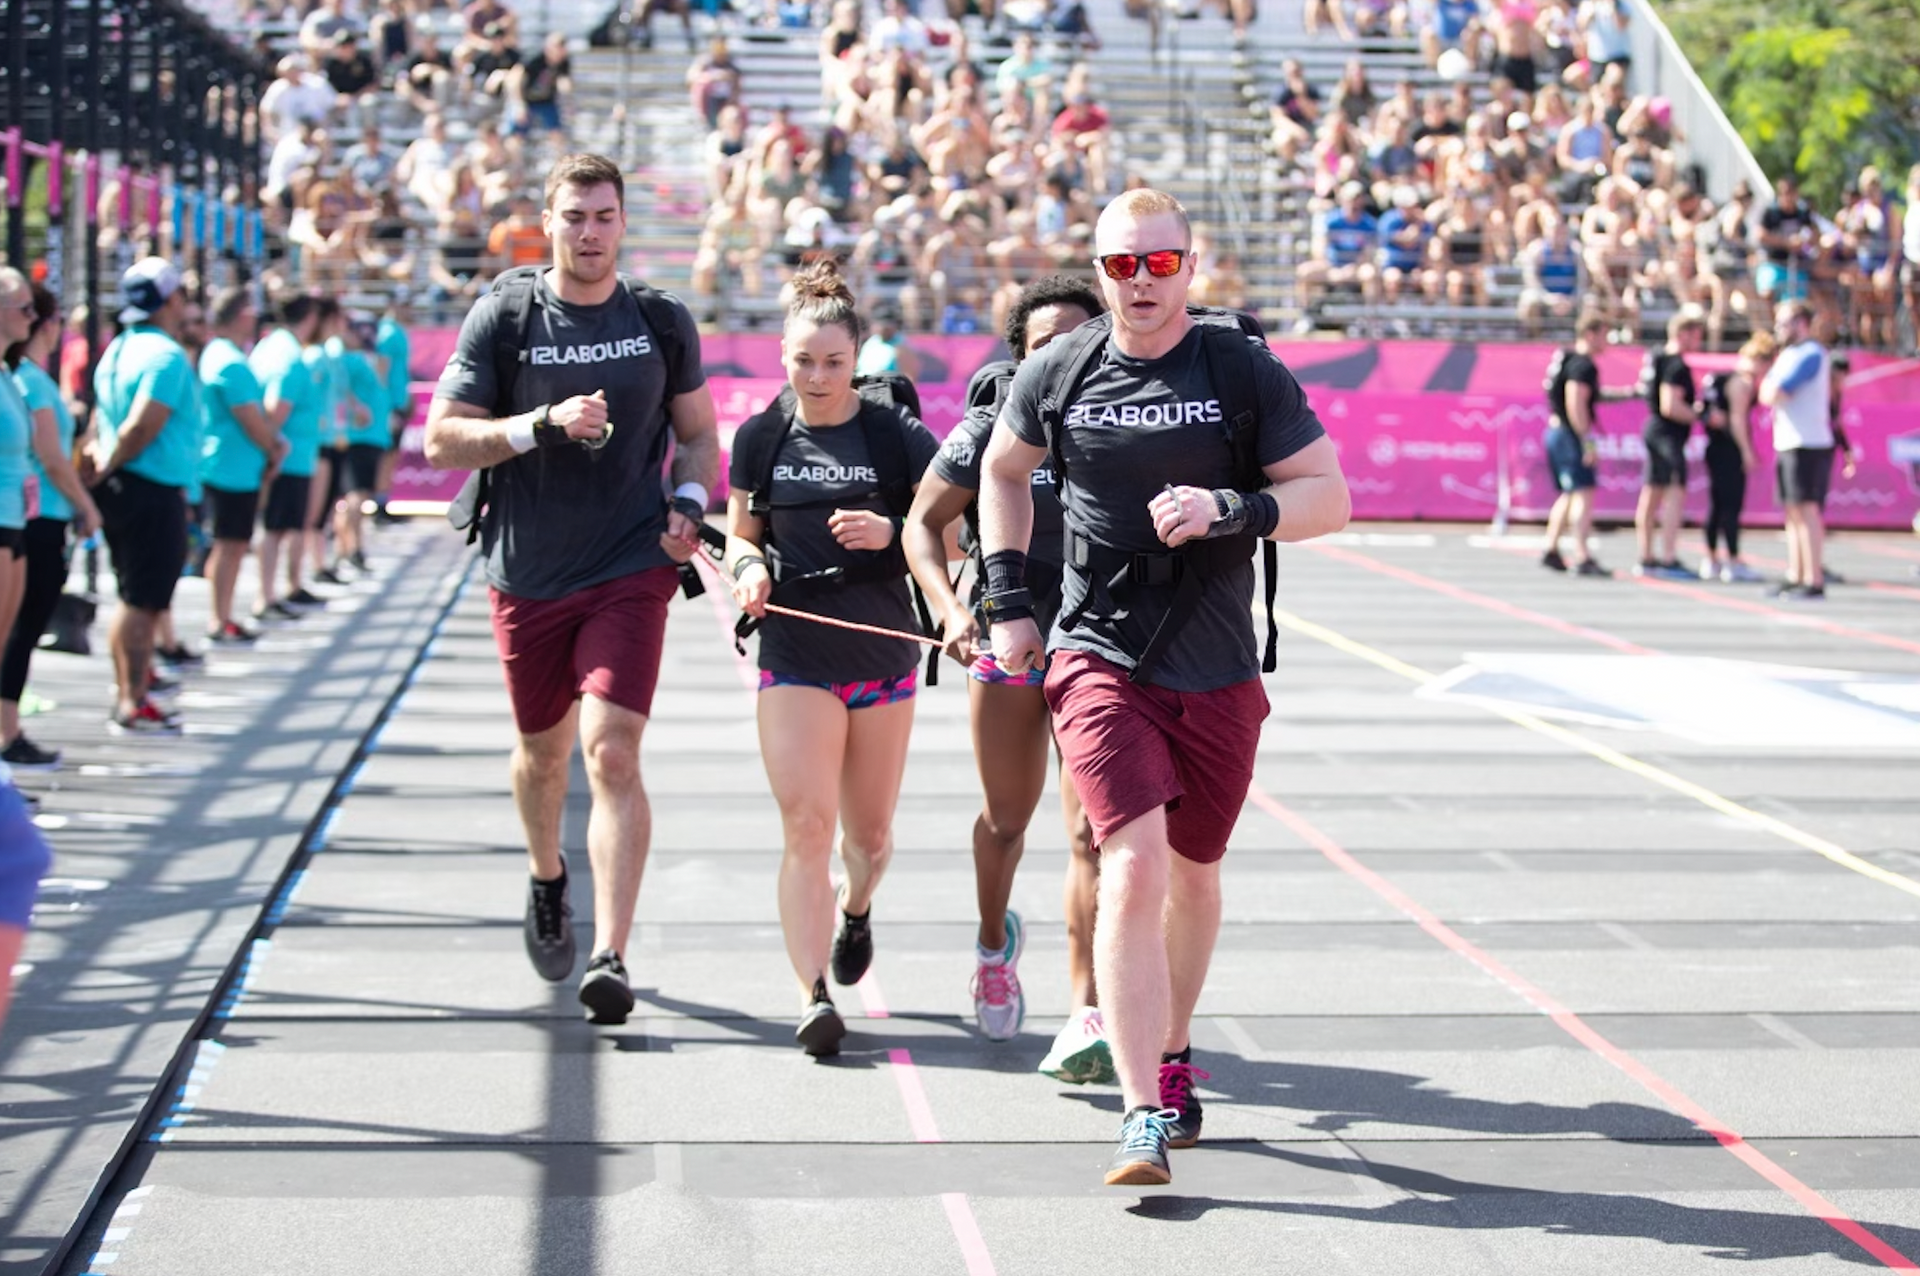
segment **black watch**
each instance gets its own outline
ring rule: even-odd
[[[561,445],[571,441],[565,429],[554,424],[550,419],[551,405],[546,403],[535,410],[533,425],[533,436],[537,447],[551,447]]]

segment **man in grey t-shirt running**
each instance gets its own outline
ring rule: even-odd
[[[569,978],[576,958],[560,833],[574,738],[578,733],[593,795],[587,838],[594,879],[594,947],[578,995],[595,1022],[623,1022],[635,1004],[622,958],[632,926],[652,821],[639,770],[640,745],[658,676],[667,605],[679,579],[676,565],[690,559],[719,461],[714,409],[702,370],[698,333],[683,304],[657,294],[645,310],[614,266],[626,224],[623,179],[613,160],[575,154],[559,160],[548,177],[542,226],[552,245],[552,266],[532,280],[526,332],[512,334],[525,293],[499,287],[468,314],[429,411],[424,452],[434,468],[490,470],[488,509],[481,525],[496,636],[519,736],[512,766],[514,794],[528,841],[532,875],[524,933],[535,970],[551,982]],[[502,384],[495,356],[504,339],[524,351],[510,386]],[[659,479],[669,442],[673,449],[671,500]],[[671,316],[673,332],[657,331],[651,316]]]
[[[1054,624],[1044,687],[1062,757],[1080,794],[1102,858],[1094,942],[1096,975],[1126,1112],[1108,1184],[1170,1182],[1167,1148],[1197,1142],[1201,1115],[1188,1031],[1219,929],[1221,857],[1249,788],[1266,702],[1252,626],[1252,537],[1297,541],[1340,529],[1350,503],[1336,453],[1292,376],[1262,342],[1247,351],[1261,491],[1245,491],[1223,423],[1232,393],[1214,380],[1204,334],[1184,307],[1194,270],[1186,211],[1164,192],[1137,189],[1110,203],[1096,224],[1096,263],[1113,324],[1077,388],[1056,383],[1086,338],[1060,339],[1021,365],[988,448],[980,490],[981,535],[995,660],[1010,675],[1040,666],[1044,647],[1023,582],[1032,516],[1031,473],[1049,454],[1049,429],[1058,430],[1069,550],[1061,616]],[[1201,581],[1197,601],[1165,640],[1158,630],[1188,572]],[[1240,547],[1249,557],[1226,567]]]

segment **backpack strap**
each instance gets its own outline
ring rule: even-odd
[[[772,529],[770,521],[772,477],[776,459],[794,423],[796,404],[791,387],[783,387],[776,399],[765,409],[742,424],[735,434],[733,449],[741,470],[751,478],[752,485],[749,489],[749,512],[763,522],[763,545],[771,546]]]
[[[660,291],[637,279],[628,278],[625,282],[655,340],[666,364],[669,385],[672,373],[684,357],[679,328],[679,315],[682,305],[674,296]],[[668,393],[663,396],[670,405],[672,395]]]
[[[1220,396],[1236,489],[1246,492],[1264,491],[1268,484],[1258,458],[1259,411],[1255,391],[1254,354],[1241,327],[1212,323],[1203,326],[1203,348],[1211,384]],[[1277,546],[1270,538],[1263,542],[1264,599],[1267,617],[1267,639],[1262,656],[1262,672],[1276,671],[1278,631],[1275,609],[1277,594]]]
[[[1096,317],[1056,339],[1051,345],[1067,347],[1064,356],[1052,356],[1047,365],[1048,375],[1039,406],[1039,415],[1046,438],[1056,483],[1064,490],[1068,471],[1064,456],[1067,410],[1104,347],[1111,330],[1112,318],[1109,314]]]
[[[873,463],[879,483],[878,493],[893,519],[903,520],[912,506],[915,475],[911,474],[904,438],[892,397],[882,400],[862,389],[859,419],[869,457]]]
[[[916,476],[912,472],[896,405],[911,407],[898,401],[891,377],[879,383],[861,386],[860,424],[868,454],[877,474],[880,496],[894,522],[894,536],[888,561],[897,556],[903,572],[906,566],[901,538],[903,523],[912,506]],[[940,637],[944,627],[936,625],[923,592],[908,571],[910,591],[922,633],[930,637]],[[938,686],[940,648],[930,649],[925,674],[927,686]]]
[[[521,370],[528,359],[533,311],[536,304],[536,282],[542,268],[537,266],[523,266],[505,272],[495,281],[493,292],[498,298],[498,320],[494,337],[493,356],[496,388],[494,410],[501,415],[512,414],[514,393]]]

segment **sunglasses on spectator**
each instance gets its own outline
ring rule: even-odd
[[[1187,250],[1153,250],[1145,254],[1127,253],[1111,254],[1096,258],[1105,275],[1112,280],[1124,282],[1135,278],[1143,264],[1150,277],[1167,278],[1179,273],[1188,254]]]

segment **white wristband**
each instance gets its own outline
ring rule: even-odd
[[[674,489],[673,496],[677,498],[687,498],[696,503],[703,511],[708,508],[709,494],[704,486],[696,482],[688,481],[680,484]]]
[[[523,454],[532,450],[536,445],[533,418],[531,414],[522,414],[508,418],[506,425],[506,437],[510,445],[517,454]]]

